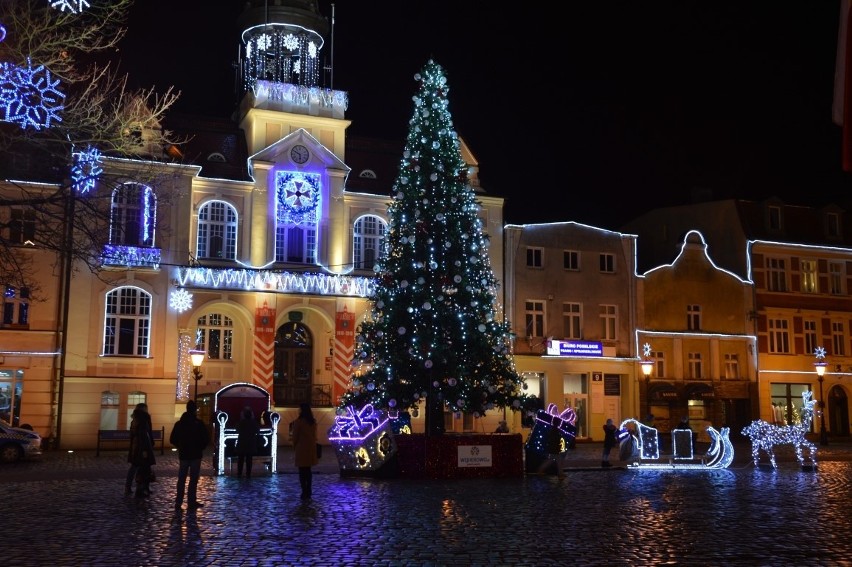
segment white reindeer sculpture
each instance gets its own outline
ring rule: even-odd
[[[761,449],[767,454],[773,467],[777,469],[777,465],[774,452],[774,445],[792,444],[801,467],[804,466],[803,447],[808,447],[811,465],[816,469],[816,455],[817,447],[811,442],[806,439],[805,434],[809,432],[814,414],[814,406],[816,401],[812,399],[813,392],[809,391],[802,391],[803,405],[801,420],[799,424],[780,426],[774,425],[762,420],[756,420],[744,428],[742,433],[750,438],[752,445],[752,455],[755,466],[759,465],[759,453]]]

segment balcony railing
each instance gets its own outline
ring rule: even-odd
[[[158,248],[125,246],[117,245],[105,245],[101,258],[103,265],[108,266],[120,266],[158,268],[161,260],[161,250]]]

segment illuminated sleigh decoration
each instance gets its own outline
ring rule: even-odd
[[[619,437],[622,441],[620,459],[629,461],[628,468],[664,469],[723,469],[729,467],[734,457],[734,448],[729,438],[730,428],[724,426],[720,431],[708,426],[707,431],[711,438],[711,445],[705,455],[697,457],[693,454],[692,430],[672,430],[672,455],[661,455],[658,430],[631,418],[621,422]],[[636,433],[631,433],[626,427],[632,424]]]
[[[803,452],[803,447],[808,449],[810,465],[813,469],[817,468],[816,454],[817,450],[816,445],[808,440],[805,435],[809,432],[813,418],[816,401],[812,399],[813,392],[807,390],[802,392],[803,403],[801,420],[799,424],[780,426],[772,424],[762,420],[756,420],[742,430],[743,434],[750,438],[752,445],[752,458],[755,466],[759,466],[759,453],[762,449],[769,458],[772,467],[777,469],[777,465],[774,450],[775,445],[792,445],[800,466],[805,467]]]
[[[328,436],[330,444],[334,447],[341,472],[359,473],[375,472],[388,462],[397,452],[397,447],[389,418],[385,412],[375,409],[369,404],[358,410],[351,406],[346,408],[347,414],[336,416],[334,425],[329,429]]]

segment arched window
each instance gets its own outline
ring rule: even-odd
[[[355,221],[353,235],[353,263],[355,269],[373,269],[376,261],[381,256],[383,242],[387,226],[383,219],[374,215],[365,215]]]
[[[126,183],[115,189],[112,196],[111,213],[110,244],[121,246],[142,247],[153,247],[156,212],[156,196],[151,188],[137,183]]]
[[[198,216],[197,253],[197,258],[205,258],[235,260],[236,256],[237,228],[237,216],[236,209],[229,204],[221,201],[211,201],[201,206]]]
[[[114,430],[119,429],[118,424],[118,415],[120,400],[120,393],[113,391],[101,391],[101,405],[99,425],[99,429],[104,430]]]
[[[106,294],[106,300],[103,356],[149,356],[151,320],[151,295],[138,287],[125,286],[113,290]]]
[[[196,347],[205,351],[209,359],[220,360],[232,360],[233,334],[233,321],[230,317],[217,313],[213,313],[199,317],[196,333]]]

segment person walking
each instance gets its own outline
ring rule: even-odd
[[[238,435],[236,449],[238,457],[237,464],[237,476],[241,477],[245,466],[246,478],[251,478],[253,463],[253,456],[257,454],[258,444],[258,435],[260,431],[260,427],[251,409],[246,406],[241,415],[241,419],[237,426]]]
[[[139,402],[131,415],[130,434],[130,446],[128,454],[128,461],[130,465],[126,479],[125,494],[130,495],[133,479],[136,483],[135,498],[139,500],[150,496],[150,483],[152,471],[152,467],[156,462],[154,454],[152,423],[147,404]]]
[[[601,467],[610,467],[611,465],[609,461],[611,449],[618,445],[617,435],[616,437],[617,429],[613,421],[610,417],[603,426],[604,434],[604,440]]]
[[[204,506],[197,498],[197,489],[203,452],[209,443],[209,434],[206,426],[197,416],[197,403],[193,400],[189,400],[186,405],[186,410],[175,424],[170,435],[170,443],[178,448],[179,464],[175,510],[181,510],[185,492],[187,497],[187,509],[194,509]],[[187,475],[189,479],[189,485],[187,490],[186,485]]]
[[[318,463],[317,448],[317,423],[309,404],[301,403],[297,419],[292,422],[291,426],[295,465],[298,469],[301,492],[300,499],[310,499],[312,495],[312,467]]]

